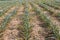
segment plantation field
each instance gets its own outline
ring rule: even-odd
[[[60,0],[0,0],[0,40],[60,40]]]

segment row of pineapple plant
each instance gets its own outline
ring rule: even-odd
[[[25,32],[24,30],[25,38],[25,40],[29,40],[29,35],[30,37],[29,32],[30,25],[29,22],[29,13],[28,9],[29,11],[27,4],[25,6],[24,18],[23,20],[24,24],[24,28]]]
[[[48,1],[43,4],[45,4],[54,8],[59,9],[60,9],[57,3],[57,6],[56,4],[52,4],[52,2],[48,2]]]
[[[2,9],[10,5],[10,4],[14,4],[16,2],[6,1],[0,1],[0,6]],[[8,3],[8,4],[7,5],[7,3]],[[4,6],[4,4],[5,4],[5,5]]]
[[[22,31],[23,35],[21,36],[25,36],[22,38],[25,40],[29,40],[30,36],[31,25],[30,24],[30,19],[29,12],[30,14],[29,9],[29,3],[25,0],[24,1],[24,3],[23,0],[21,0],[22,2],[21,2],[20,6],[21,4],[24,5],[24,10],[23,14],[24,12],[23,16],[23,20],[22,18],[23,24],[23,33]]]
[[[40,14],[38,16],[48,25],[47,28],[52,28],[50,29],[54,32],[54,36],[59,40],[60,40],[60,36],[59,31],[57,27],[57,26],[54,25],[50,19],[50,18],[47,17],[43,12],[43,11],[36,6],[34,2],[33,4],[32,0],[30,3],[32,7],[37,14]],[[29,18],[30,20],[29,15],[29,5],[28,7],[29,3],[28,0],[19,0],[22,1],[22,6],[24,3],[24,8],[25,6],[24,10],[23,23],[24,33],[23,31],[24,36],[24,40],[29,40],[30,34],[30,29],[31,31],[30,26],[31,28],[29,21],[30,23]],[[8,14],[10,15],[7,15],[1,24],[0,29],[1,31],[5,30],[7,24],[10,20],[10,17],[16,14],[16,9],[14,10],[10,13]],[[50,12],[55,12],[53,11],[50,9],[49,10],[49,6],[43,3],[37,2],[36,3],[36,4],[42,6],[42,7]],[[13,5],[15,5],[14,3]],[[7,6],[8,6],[8,5],[7,4]],[[7,7],[7,9],[8,9],[8,8]],[[5,10],[6,10],[6,9],[5,8]],[[4,11],[4,13],[5,13],[5,12]]]
[[[17,4],[14,2],[9,3],[11,2],[7,3],[9,4],[5,3],[5,6],[4,3],[5,2],[1,2],[3,3],[1,6],[0,4],[1,8],[0,11],[1,9],[0,13],[0,17],[1,16],[5,13],[12,7]],[[7,2],[8,2],[8,1],[7,0]]]
[[[51,3],[51,5],[55,7],[56,6],[57,8],[60,4],[54,0],[52,1],[53,0],[49,1],[47,0],[44,2]]]
[[[16,14],[17,10],[17,8],[16,8],[6,16],[5,17],[1,24],[0,25],[0,32],[3,32],[6,28],[6,26],[12,16]]]
[[[44,2],[43,3],[42,2],[37,3],[37,5],[39,5],[42,6],[45,9],[52,13],[51,14],[53,14],[53,16],[58,16],[58,14],[60,14],[60,12],[55,12],[54,10],[52,10],[52,8],[50,8],[50,7],[52,4],[49,6],[49,5],[47,5],[48,3],[46,4]],[[35,2],[36,3],[36,2]],[[50,3],[49,3],[50,4]],[[58,8],[58,7],[57,7]]]
[[[57,26],[54,25],[50,19],[50,18],[47,17],[42,11],[42,10],[35,6],[34,3],[31,3],[31,4],[35,11],[40,17],[43,21],[47,23],[48,27],[52,29],[50,30],[53,30],[54,33],[56,38],[59,40],[60,40],[60,36],[59,31],[57,27]]]
[[[50,12],[54,13],[54,10],[50,10],[53,8],[51,8],[47,5],[39,2],[39,3],[36,4],[41,6],[42,6],[42,7]]]

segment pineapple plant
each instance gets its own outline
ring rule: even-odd
[[[60,40],[60,2],[59,2],[56,0],[0,0],[0,40]]]

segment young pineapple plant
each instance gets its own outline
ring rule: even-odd
[[[30,26],[29,21],[29,13],[27,4],[26,4],[25,8],[25,12],[24,15],[25,13],[24,17],[23,21],[24,19],[23,23],[24,21],[24,27],[25,33],[24,31],[25,36],[25,40],[28,40],[29,38],[29,30]]]
[[[5,0],[7,1],[3,0],[5,1],[0,1],[0,10],[3,10],[1,11],[0,12],[0,20],[1,18],[0,23],[0,40],[60,40],[60,20],[59,22],[60,18],[60,11],[59,13],[60,9],[60,6],[58,1],[54,0],[11,0],[9,1]],[[51,14],[53,15],[50,15]]]

